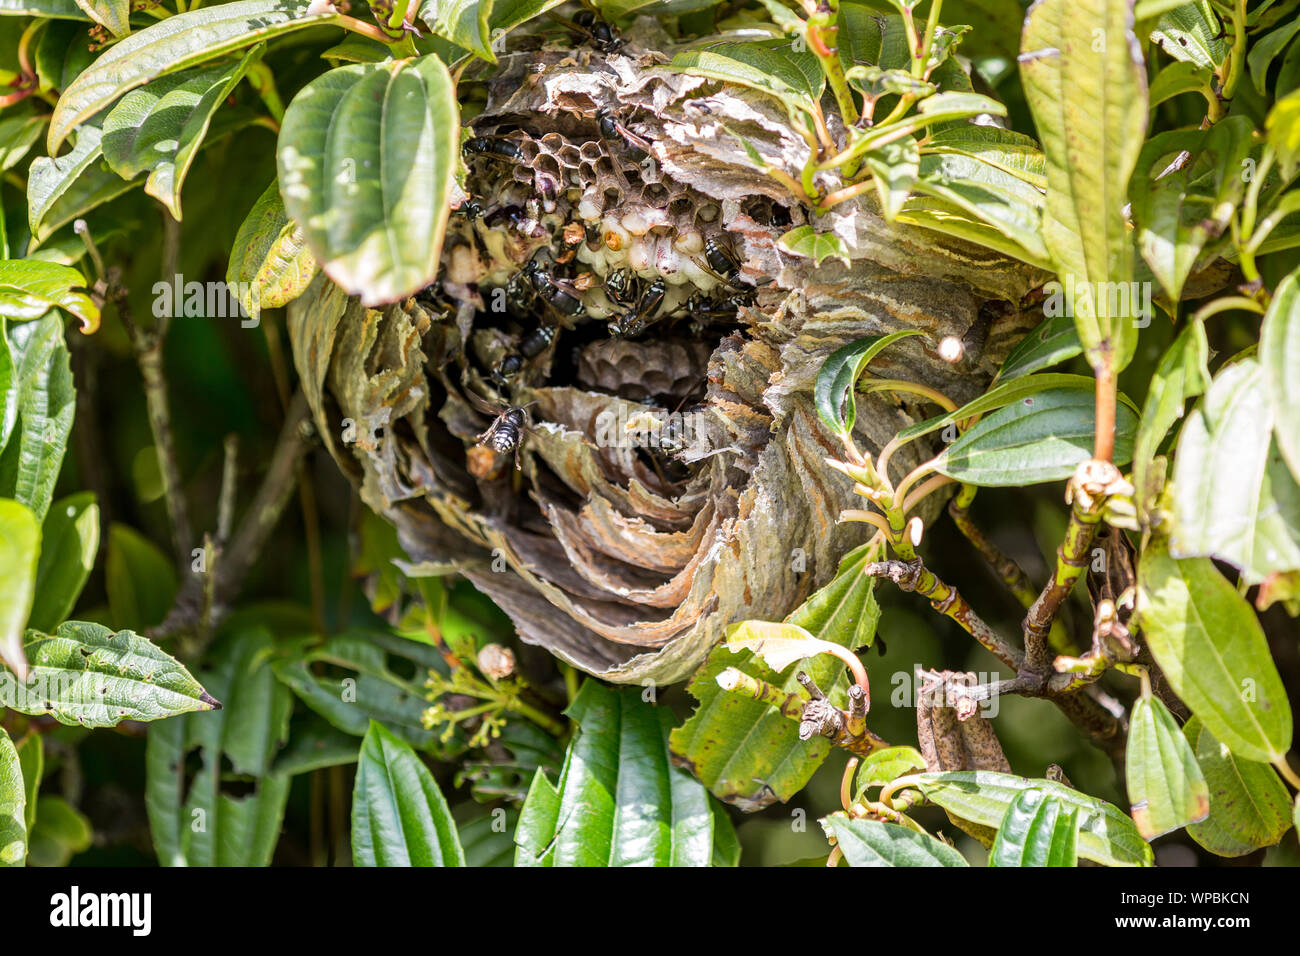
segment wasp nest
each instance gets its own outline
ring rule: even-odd
[[[1024,326],[1008,302],[1017,302],[1040,276],[991,252],[880,219],[868,198],[840,204],[812,224],[843,239],[852,263],[794,258],[776,246],[782,234],[809,221],[809,208],[756,166],[741,141],[796,177],[808,150],[778,105],[752,92],[665,70],[667,41],[644,19],[641,39],[618,50],[554,49],[531,37],[461,84],[477,83],[485,98],[466,146],[467,196],[449,224],[439,281],[407,303],[369,310],[321,277],[289,310],[296,360],[324,441],[369,505],[397,526],[404,547],[425,572],[458,569],[511,615],[522,637],[588,672],[619,682],[672,682],[689,674],[731,621],[781,618],[828,578],[862,532],[835,520],[851,498],[848,482],[822,463],[841,449],[820,424],[810,398],[818,369],[833,349],[866,335],[921,328],[873,364],[873,373],[925,382],[961,401],[977,395]],[[902,427],[934,410],[879,394],[859,397],[859,447],[878,448]],[[953,335],[976,346],[956,365],[941,361],[938,344]],[[900,453],[894,460],[901,476],[921,459]]]

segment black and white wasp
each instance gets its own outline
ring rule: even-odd
[[[494,405],[470,389],[466,389],[465,393],[471,404],[480,411],[495,417],[487,429],[475,437],[476,444],[488,447],[500,454],[513,453],[516,471],[521,468],[520,449],[525,432],[530,423],[527,409],[531,404],[523,406],[512,405],[502,408]]]

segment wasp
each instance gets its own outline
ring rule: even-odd
[[[474,407],[487,414],[496,416],[487,429],[475,438],[476,445],[485,446],[500,454],[513,453],[516,471],[521,468],[520,451],[524,432],[529,425],[528,406],[519,406],[511,405],[501,410],[471,390],[466,390],[466,395]]]
[[[709,237],[705,242],[704,253],[708,269],[717,277],[734,288],[739,288],[740,260],[730,242],[717,234]]]
[[[509,388],[512,379],[522,371],[528,361],[542,354],[555,340],[557,333],[556,327],[549,325],[540,325],[523,336],[519,341],[514,351],[504,356],[492,371],[491,380],[501,388]]]
[[[469,222],[473,222],[484,215],[484,207],[478,200],[471,198],[467,198],[458,206],[453,210],[453,214]]]
[[[641,334],[653,320],[665,297],[667,289],[665,280],[661,277],[655,279],[645,290],[634,308],[628,310],[611,323],[610,332],[617,337],[629,337]]]
[[[584,9],[574,15],[571,22],[576,29],[587,37],[595,48],[606,55],[620,52],[623,43],[621,33],[618,28],[597,16],[593,11]]]
[[[615,111],[607,107],[599,110],[596,114],[601,137],[609,143],[618,143],[623,146],[629,159],[638,163],[647,158],[651,146],[650,142],[632,132],[619,120]]]
[[[637,285],[636,276],[628,269],[619,269],[610,273],[605,282],[604,287],[606,294],[612,301],[625,306],[631,305],[636,298]]]
[[[463,151],[467,157],[477,155],[498,159],[516,164],[526,164],[526,157],[517,143],[503,138],[484,136],[477,136],[466,140],[463,146]]]

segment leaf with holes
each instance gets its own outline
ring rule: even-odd
[[[179,662],[139,634],[125,630],[116,633],[99,624],[72,621],[61,624],[52,635],[28,630],[24,643],[29,672],[27,681],[0,680],[0,704],[30,715],[49,715],[69,726],[100,727],[115,726],[123,720],[150,721],[195,711],[220,709],[221,703],[206,691]]]

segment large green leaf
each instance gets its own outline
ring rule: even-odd
[[[491,49],[492,37],[491,15],[494,4],[491,0],[422,0],[418,16],[436,36],[440,36],[491,62],[496,62],[496,58]]]
[[[1077,856],[1107,865],[1120,866],[1151,866],[1153,859],[1151,848],[1141,836],[1127,815],[1112,805],[1056,782],[1043,779],[1034,780],[1009,774],[986,771],[958,771],[921,774],[915,778],[917,786],[930,801],[944,808],[952,816],[986,828],[999,828],[1012,802],[1024,791],[1036,789],[1060,801],[1067,810],[1078,813]]]
[[[22,866],[27,853],[26,794],[21,767],[17,750],[5,730],[0,727],[0,867]]]
[[[1148,486],[1150,469],[1157,451],[1168,430],[1183,414],[1185,401],[1202,393],[1209,382],[1208,361],[1208,345],[1203,324],[1194,321],[1188,325],[1166,352],[1152,376],[1135,440],[1133,463],[1133,481],[1140,509],[1145,509],[1152,491]]]
[[[46,117],[39,115],[15,116],[0,120],[0,172],[9,170],[23,160],[43,131]]]
[[[1081,354],[1083,350],[1072,317],[1063,315],[1047,318],[1014,348],[1001,367],[996,378],[1002,383],[1024,376],[1067,360]]]
[[[903,429],[898,436],[900,440],[908,441],[960,422],[964,422],[1043,392],[1067,389],[1091,393],[1094,389],[1094,379],[1086,376],[1063,373],[1044,373],[1035,375],[1020,376],[998,383],[983,394],[952,412],[926,420]]]
[[[676,54],[668,65],[669,69],[745,86],[773,96],[781,102],[792,115],[813,113],[824,89],[825,79],[815,56],[805,48],[797,53],[789,42],[773,41],[744,43],[732,42],[713,43],[704,49],[690,50]]]
[[[86,13],[78,7],[74,0],[0,0],[0,16],[32,16],[36,17],[81,20],[88,20]]]
[[[87,124],[79,127],[74,148],[62,157],[38,157],[31,165],[28,180],[28,211],[29,227],[36,243],[42,242],[63,226],[100,205],[133,188],[135,184],[118,176],[103,161],[102,132],[96,125]]]
[[[1173,689],[1210,731],[1240,757],[1268,763],[1282,758],[1291,745],[1292,712],[1261,627],[1252,608],[1207,558],[1175,559],[1164,539],[1152,539],[1140,558],[1138,611],[1145,640]]]
[[[587,866],[709,866],[714,852],[714,819],[708,794],[700,782],[670,761],[668,734],[674,722],[670,711],[642,702],[638,688],[611,688],[588,679],[567,712],[581,727],[570,745],[557,787],[552,787],[540,770],[523,808],[516,834],[516,865]]]
[[[427,706],[423,686],[424,674],[433,669],[445,674],[446,666],[435,647],[385,633],[351,632],[329,638],[324,644],[273,662],[274,673],[309,707],[336,728],[359,738],[367,733],[371,719],[383,724],[387,729],[416,748],[445,756],[464,750],[465,735],[458,729],[445,741],[423,725],[422,716]],[[414,674],[408,677],[396,672],[395,667]]]
[[[1053,389],[1020,400],[989,415],[949,444],[934,461],[935,470],[962,482],[980,486],[1015,486],[1069,478],[1080,463],[1091,458],[1094,433],[1095,398],[1091,390]],[[1131,458],[1137,418],[1125,404],[1117,405],[1114,461],[1121,465]]]
[[[1173,716],[1158,698],[1143,696],[1133,704],[1126,754],[1126,781],[1132,816],[1141,834],[1148,840],[1207,818],[1210,807],[1208,787],[1193,751]]]
[[[411,747],[372,720],[362,743],[354,787],[351,823],[353,861],[355,866],[465,866],[465,860],[456,827],[443,796],[430,772]]]
[[[1266,96],[1269,68],[1278,55],[1286,48],[1300,31],[1300,19],[1294,19],[1256,39],[1251,46],[1247,59],[1250,75],[1257,93],[1261,96]]]
[[[286,112],[278,144],[279,183],[287,212],[298,223],[323,270],[349,293],[359,294],[367,305],[393,302],[426,286],[435,278],[449,209],[448,197],[458,163],[459,113],[454,84],[443,61],[434,55],[392,64],[355,64],[342,66],[313,80],[296,96]]]
[[[852,867],[964,867],[969,866],[963,856],[952,847],[928,835],[901,825],[865,819],[853,819],[841,811],[822,819],[821,823],[828,835],[833,836],[847,863]]]
[[[815,407],[821,420],[835,433],[846,436],[851,433],[856,421],[856,403],[854,395],[854,385],[869,363],[893,342],[912,335],[922,334],[920,330],[905,330],[884,335],[864,337],[839,348],[827,358],[818,372],[814,392]]]
[[[46,516],[41,533],[41,550],[36,574],[35,597],[29,618],[29,627],[47,633],[63,622],[71,611],[93,567],[99,544],[99,510],[92,492],[82,492],[59,500],[52,505]]]
[[[1296,374],[1300,366],[1300,281],[1294,271],[1279,283],[1261,326],[1258,355],[1263,371],[1266,390],[1273,412],[1276,441],[1293,475],[1300,479],[1300,375]]]
[[[316,273],[316,262],[299,227],[290,220],[284,208],[277,182],[272,182],[255,204],[239,228],[229,258],[226,280],[237,289],[241,305],[249,318],[258,319],[263,308],[277,308],[286,305],[304,291]]]
[[[1020,76],[1047,159],[1048,188],[1043,229],[1046,244],[1061,280],[1072,279],[1076,293],[1112,288],[1111,283],[1129,284],[1133,277],[1132,245],[1124,215],[1128,183],[1145,137],[1147,121],[1146,73],[1133,25],[1133,0],[1039,0],[1027,14],[1021,45]],[[1107,315],[1104,296],[1075,294],[1074,313],[1079,334],[1094,367],[1104,362],[1121,369],[1133,354],[1137,334],[1131,315]]]
[[[98,327],[100,319],[100,309],[85,289],[87,284],[80,272],[73,268],[57,263],[29,259],[0,261],[0,316],[6,319],[20,321],[40,318],[55,308],[61,308],[81,320],[84,331],[92,331]]]
[[[170,17],[132,35],[111,47],[65,89],[54,110],[48,135],[48,152],[53,156],[73,129],[117,100],[120,96],[162,75],[197,65],[298,29],[330,23],[338,17],[336,13],[307,14],[310,4],[304,0],[236,0],[236,2],[206,7]]]
[[[793,672],[783,680],[749,653],[736,654],[716,647],[688,684],[688,690],[700,701],[696,711],[670,738],[675,761],[691,769],[719,799],[746,809],[758,809],[776,800],[787,800],[804,786],[829,752],[830,743],[820,736],[804,742],[797,737],[798,724],[765,703],[720,689],[716,678],[726,668],[731,666],[781,687],[790,694],[801,690]],[[786,622],[799,626],[820,639],[832,641],[852,649],[872,643],[880,611],[873,594],[874,579],[862,573],[865,563],[877,557],[866,545],[845,556],[836,577],[788,617]],[[825,654],[810,661],[803,668],[821,688],[834,687],[844,674],[844,664]]]
[[[292,777],[273,768],[287,734],[293,696],[277,682],[266,662],[275,645],[269,633],[263,628],[244,628],[223,634],[207,655],[206,682],[228,705],[220,713],[187,715],[151,726],[146,751],[146,804],[155,848],[161,865],[222,866],[268,866],[279,836]],[[197,772],[186,758],[197,751]]]
[[[1007,807],[990,851],[989,865],[996,867],[1075,867],[1077,860],[1079,806],[1066,806],[1062,800],[1039,789],[1029,788],[1019,792]]]
[[[102,150],[108,165],[127,181],[146,174],[145,191],[165,205],[175,219],[181,220],[181,191],[188,172],[214,116],[254,61],[260,58],[263,48],[258,46],[234,63],[221,63],[160,77],[123,97],[107,115],[103,123]]]
[[[1258,583],[1271,574],[1300,568],[1300,486],[1283,461],[1273,438],[1273,417],[1264,370],[1255,359],[1245,359],[1221,370],[1181,431],[1173,473],[1175,522],[1170,550],[1177,557],[1214,556],[1241,569],[1248,583]]]
[[[27,664],[23,648],[23,633],[33,601],[38,558],[41,547],[40,527],[31,510],[19,501],[0,499],[0,581],[4,582],[0,595],[0,662],[14,672],[21,681],[27,678]]]
[[[1230,48],[1230,42],[1219,18],[1208,0],[1195,0],[1180,5],[1161,15],[1150,38],[1175,59],[1193,63],[1202,69],[1213,70],[1221,66]]]
[[[1237,857],[1277,843],[1291,826],[1289,794],[1272,767],[1237,757],[1194,717],[1183,729],[1194,750],[1209,789],[1209,816],[1203,821],[1190,825],[1187,832],[1198,844],[1220,856]]]
[[[183,665],[145,638],[130,631],[113,632],[99,624],[73,621],[62,623],[52,635],[28,630],[24,646],[29,668],[28,680],[16,682],[11,674],[0,672],[0,704],[30,715],[50,715],[64,725],[89,727],[115,726],[123,720],[150,721],[194,711],[216,710],[222,705],[195,680]]]
[[[25,503],[41,522],[47,512],[66,448],[75,413],[75,395],[62,322],[56,313],[41,319],[12,327],[8,334],[17,391],[17,421],[0,456],[0,497],[10,497]]]

